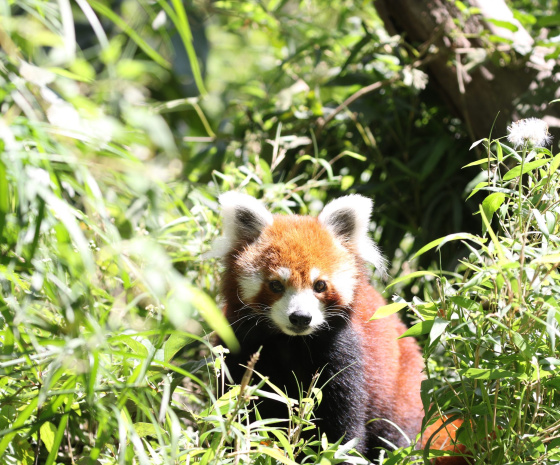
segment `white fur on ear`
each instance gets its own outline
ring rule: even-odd
[[[353,194],[336,199],[327,204],[318,217],[319,221],[338,238],[352,243],[363,260],[372,264],[380,274],[384,275],[386,272],[386,261],[375,244],[368,236],[368,229],[373,206],[373,202],[369,199],[361,195]]]
[[[222,209],[223,225],[223,237],[214,243],[212,252],[212,256],[222,256],[230,251],[237,241],[242,240],[251,242],[258,238],[264,228],[273,223],[273,216],[260,201],[249,195],[240,193],[234,191],[230,191],[220,195],[219,200]]]

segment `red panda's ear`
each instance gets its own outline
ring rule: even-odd
[[[249,195],[240,193],[232,191],[220,195],[219,200],[222,210],[224,238],[216,248],[221,250],[215,250],[213,255],[224,255],[232,249],[237,242],[242,241],[250,243],[257,239],[265,227],[272,224],[273,220],[272,214],[268,211],[262,203]]]
[[[327,204],[318,217],[319,221],[333,234],[344,242],[351,243],[362,259],[374,265],[377,270],[380,274],[384,275],[386,271],[386,263],[384,258],[374,243],[368,236],[368,232],[371,213],[373,208],[373,204],[371,200],[363,196],[354,194],[339,198]]]

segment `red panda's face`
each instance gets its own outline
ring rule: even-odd
[[[372,204],[370,200],[358,195],[343,197],[328,204],[318,218],[280,215],[272,216],[260,202],[249,196],[229,191],[220,197],[224,218],[224,234],[220,254],[226,257],[227,268],[223,288],[226,304],[239,313],[239,319],[256,315],[257,321],[264,320],[274,329],[291,336],[308,336],[321,329],[328,329],[333,317],[349,319],[350,305],[354,298],[354,290],[361,271],[361,261],[370,261],[383,273],[384,260],[367,236],[367,231]]]
[[[339,240],[315,218],[294,216],[275,216],[272,224],[265,227],[255,241],[246,245],[233,256],[232,265],[242,303],[260,313],[275,328],[288,335],[309,335],[322,328],[328,328],[330,317],[346,315],[349,311],[348,306],[353,302],[355,285],[360,269],[352,251]]]

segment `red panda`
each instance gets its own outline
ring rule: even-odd
[[[239,384],[245,370],[242,366],[262,347],[257,370],[297,400],[302,385],[306,389],[315,373],[320,372],[322,381],[331,380],[323,387],[323,399],[316,412],[317,425],[330,441],[359,439],[358,450],[371,460],[375,460],[380,448],[408,446],[420,431],[423,414],[420,390],[424,363],[417,342],[411,338],[397,339],[407,329],[397,315],[374,321],[368,320],[385,302],[369,283],[365,264],[370,263],[382,274],[385,270],[385,260],[367,234],[373,202],[361,195],[349,195],[333,201],[326,206],[317,218],[297,215],[273,215],[254,197],[229,191],[219,197],[223,218],[224,236],[217,249],[225,264],[221,285],[225,314],[241,345],[241,352],[228,355],[226,362],[233,379]],[[258,407],[262,417],[286,417],[286,407],[280,402],[266,401]]]

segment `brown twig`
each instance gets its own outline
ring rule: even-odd
[[[320,134],[324,127],[339,113],[350,105],[355,101],[361,97],[378,89],[394,82],[397,80],[397,76],[386,80],[376,82],[369,85],[360,89],[349,97],[327,116],[324,120],[320,120],[317,128],[316,135]]]

